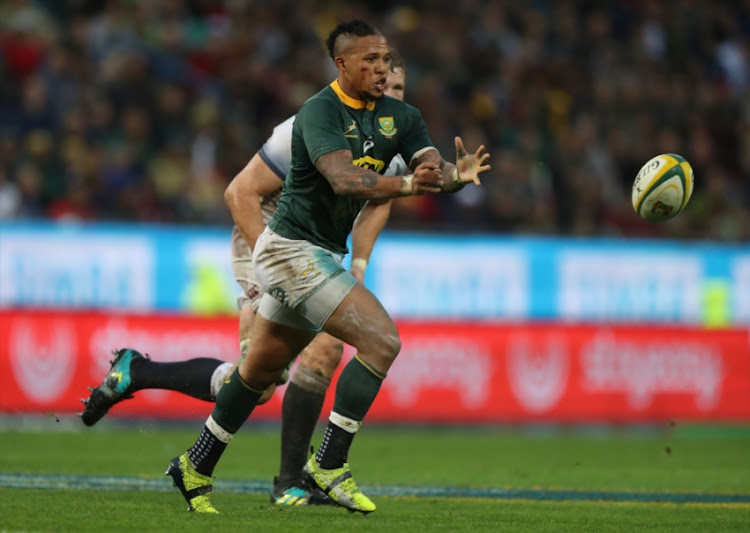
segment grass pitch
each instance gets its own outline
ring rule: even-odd
[[[279,429],[248,423],[232,442],[216,470],[217,482],[212,500],[222,514],[210,517],[185,512],[186,503],[163,474],[168,461],[192,444],[203,424],[199,421],[186,427],[143,422],[126,426],[105,421],[93,429],[49,421],[49,430],[16,430],[11,422],[0,433],[0,531],[178,531],[182,533],[250,529],[257,531],[407,531],[411,533],[442,531],[696,531],[750,531],[750,428],[694,427],[631,429],[567,429],[385,428],[365,426],[356,439],[350,459],[356,480],[378,505],[378,511],[365,517],[336,507],[283,509],[269,505],[267,491],[279,464]]]

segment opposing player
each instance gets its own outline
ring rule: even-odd
[[[249,242],[254,243],[275,211],[282,185],[290,166],[293,116],[277,126],[269,139],[226,189],[226,199],[236,223],[232,235],[232,260],[233,272],[243,291],[239,297],[241,353],[245,354],[249,341],[249,331],[263,291],[254,274]],[[342,357],[344,343],[322,332],[301,354],[299,363],[287,387],[282,404],[282,430],[280,472],[274,480],[271,500],[278,505],[297,505],[325,503],[329,498],[322,498],[303,481],[303,470],[312,437],[330,381]],[[92,391],[81,414],[84,425],[93,426],[116,404],[131,397],[135,391],[146,389],[165,389],[177,391],[202,400],[215,401],[218,391],[233,368],[231,363],[212,358],[196,358],[179,362],[157,362],[133,349],[117,350],[110,370],[102,383]],[[350,273],[361,283],[376,239],[386,222],[390,211],[390,200],[366,203],[356,222],[352,237],[353,257]],[[403,61],[394,50],[384,93],[400,100],[404,98],[406,71]],[[386,175],[402,175],[407,169],[402,157],[398,155],[393,158]],[[276,384],[272,384],[258,403],[262,403],[271,397]],[[287,377],[283,376],[278,381],[284,383]]]
[[[456,165],[445,161],[433,146],[418,110],[396,99],[383,97],[391,57],[386,39],[377,29],[360,20],[337,25],[327,40],[327,48],[338,69],[337,79],[303,105],[294,122],[292,137],[292,162],[276,211],[253,248],[254,271],[265,291],[252,325],[247,355],[219,391],[215,407],[193,446],[170,462],[167,470],[193,511],[216,512],[208,497],[213,488],[212,473],[224,450],[263,396],[265,390],[281,376],[288,363],[323,330],[358,350],[339,376],[335,401],[321,446],[305,465],[305,471],[314,483],[340,505],[353,511],[372,512],[376,505],[357,488],[347,462],[349,447],[401,346],[395,324],[374,295],[341,265],[350,231],[365,202],[431,192],[455,192],[468,183],[479,184],[479,174],[490,169],[482,146],[474,154],[467,153],[460,138],[456,137]],[[382,175],[388,163],[397,153],[405,156],[412,170],[409,174],[392,177]]]

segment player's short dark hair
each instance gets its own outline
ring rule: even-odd
[[[357,19],[346,22],[339,23],[329,35],[326,41],[327,49],[331,58],[336,59],[335,49],[336,41],[340,36],[345,35],[359,37],[363,37],[375,35],[381,35],[381,31],[367,22]]]
[[[390,68],[391,71],[396,71],[394,70],[401,69],[406,74],[406,68],[404,60],[400,53],[394,48],[389,48],[389,52],[391,57]]]

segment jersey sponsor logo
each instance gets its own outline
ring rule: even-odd
[[[389,138],[396,134],[398,130],[395,126],[394,117],[390,116],[391,117],[379,117],[378,119],[380,126],[379,132],[384,136]]]
[[[384,161],[376,159],[372,157],[368,156],[364,156],[353,161],[353,164],[360,167],[380,173],[384,169],[386,165]]]
[[[357,129],[357,125],[355,121],[353,120],[352,119],[352,124],[348,126],[348,127],[344,132],[344,136],[347,138],[358,138],[358,134],[352,132]]]

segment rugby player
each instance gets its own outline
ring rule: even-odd
[[[236,224],[232,233],[232,263],[234,276],[243,290],[238,298],[239,315],[240,350],[243,355],[248,347],[250,327],[263,292],[253,272],[251,247],[247,243],[254,243],[275,211],[283,183],[291,163],[292,116],[277,126],[270,137],[228,187],[225,196]],[[319,418],[327,389],[343,354],[343,342],[322,332],[301,352],[298,365],[286,389],[282,406],[281,456],[279,475],[274,479],[271,500],[278,505],[326,504],[332,500],[311,489],[304,481],[303,472],[313,432]],[[164,389],[177,391],[202,400],[215,401],[217,392],[235,366],[219,359],[204,357],[177,362],[157,362],[133,349],[127,348],[116,351],[109,371],[100,385],[92,389],[81,414],[82,421],[88,426],[93,426],[117,403],[133,397],[134,392],[145,389]],[[352,236],[353,259],[350,271],[359,282],[363,282],[365,270],[376,239],[389,217],[390,200],[368,202],[356,220]],[[391,61],[384,94],[402,100],[404,96],[406,77],[405,64],[396,51],[391,49]],[[402,156],[396,155],[390,163],[385,175],[402,175],[408,170]],[[269,400],[276,387],[276,382],[267,388],[259,404]],[[278,383],[286,383],[284,374]]]
[[[327,48],[338,70],[338,78],[303,105],[293,123],[291,167],[283,187],[276,212],[258,238],[253,251],[254,273],[265,291],[252,324],[247,354],[220,389],[215,406],[192,447],[169,463],[167,471],[193,511],[216,513],[208,497],[213,488],[213,471],[227,445],[253,411],[267,388],[280,378],[287,366],[322,330],[357,349],[355,355],[341,373],[323,441],[304,468],[310,480],[339,505],[352,511],[373,512],[377,506],[357,488],[347,461],[351,443],[402,345],[395,324],[375,296],[340,264],[347,250],[346,240],[361,209],[369,199],[379,201],[416,194],[454,192],[471,183],[480,184],[479,175],[490,169],[483,146],[468,154],[459,136],[455,138],[456,164],[445,161],[432,143],[419,111],[400,100],[383,97],[391,56],[386,38],[370,24],[357,20],[337,25],[327,39]],[[383,176],[388,162],[399,152],[410,162],[408,175]]]

